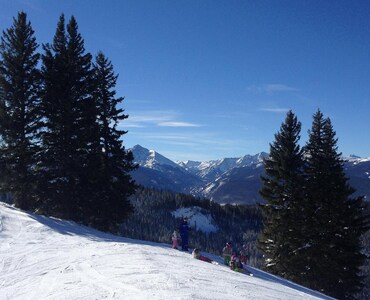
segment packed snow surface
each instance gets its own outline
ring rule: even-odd
[[[171,249],[170,245],[153,243],[109,235],[74,223],[22,212],[5,204],[0,203],[0,299],[149,299],[208,299],[212,300],[243,299],[331,299],[331,298],[252,268],[253,277],[234,272],[225,266],[212,264],[193,259],[189,253]],[[220,262],[220,258],[210,256]]]

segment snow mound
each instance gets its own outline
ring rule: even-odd
[[[189,253],[171,249],[170,245],[134,240],[103,233],[74,223],[22,212],[8,205],[0,203],[0,210],[2,229],[0,233],[0,291],[1,299],[128,299],[152,300],[167,299],[196,299],[209,300],[220,299],[224,300],[233,299],[288,299],[292,300],[305,299],[332,299],[319,293],[252,268],[253,277],[237,273],[224,266],[211,264],[193,259]],[[210,256],[221,263],[221,258]]]

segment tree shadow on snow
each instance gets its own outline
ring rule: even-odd
[[[287,280],[281,277],[277,276],[271,274],[252,267],[247,266],[249,267],[248,268],[254,275],[254,277],[264,279],[262,280],[274,282],[293,289],[296,290],[300,291],[306,294],[313,296],[318,297],[321,299],[336,299],[329,296],[323,294],[319,292],[302,286],[293,282]]]
[[[64,220],[51,217],[44,216],[29,212],[27,212],[30,218],[49,228],[50,230],[58,233],[63,235],[74,236],[78,236],[83,237],[95,242],[125,243],[128,244],[137,244],[151,246],[156,247],[169,248],[172,246],[169,244],[157,243],[153,242],[133,239],[128,238],[100,231],[96,229],[79,224],[73,221]]]

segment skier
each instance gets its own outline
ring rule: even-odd
[[[239,253],[241,262],[245,264],[249,263],[248,262],[248,253],[247,244],[243,244],[242,248]]]
[[[224,260],[224,264],[228,266],[229,266],[230,261],[232,253],[232,247],[230,242],[227,242],[225,246],[222,251],[223,256]]]
[[[172,248],[174,249],[178,249],[178,247],[180,240],[180,235],[178,231],[179,230],[174,230],[174,231],[171,238],[172,240]]]
[[[212,263],[213,261],[209,258],[205,256],[201,255],[201,254],[198,248],[195,248],[192,253],[193,258],[201,260],[207,262]]]
[[[237,255],[236,253],[233,253],[230,260],[230,269],[235,271],[238,272],[246,274],[250,276],[254,276],[253,275],[243,264],[240,259]]]
[[[182,248],[183,251],[188,251],[188,243],[189,227],[188,222],[186,217],[184,217],[180,225],[179,231],[180,231],[181,240]]]
[[[242,272],[243,268],[243,266],[239,258],[236,254],[237,253],[233,253],[233,254],[230,259],[230,264],[229,262],[230,269],[238,272]]]

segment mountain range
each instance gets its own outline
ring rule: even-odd
[[[225,158],[218,160],[213,160],[204,162],[194,161],[173,161],[153,150],[149,150],[139,145],[135,145],[131,150],[134,156],[134,161],[139,165],[138,169],[132,172],[132,176],[137,183],[146,187],[189,194],[199,197],[203,197],[222,204],[255,204],[263,201],[258,192],[261,187],[261,181],[260,176],[264,174],[263,159],[268,157],[268,153],[262,152],[255,155],[247,155],[237,158]],[[351,184],[356,190],[355,195],[364,195],[369,202],[370,196],[370,158],[362,158],[354,156],[345,158],[345,170]]]

